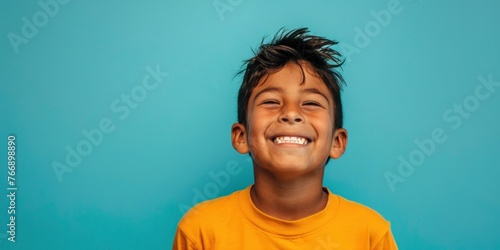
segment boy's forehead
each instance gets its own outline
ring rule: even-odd
[[[279,69],[271,71],[266,74],[261,78],[253,89],[251,95],[253,96],[259,91],[276,85],[280,85],[285,88],[290,87],[295,84],[308,92],[315,92],[310,89],[316,89],[321,92],[326,96],[328,100],[333,102],[333,98],[327,85],[314,69],[307,63],[288,63],[283,67]]]

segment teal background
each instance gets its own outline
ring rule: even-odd
[[[348,84],[344,92],[345,126],[349,132],[348,150],[342,158],[329,163],[324,182],[332,191],[373,208],[389,220],[400,249],[500,249],[500,181],[500,112],[500,87],[494,87],[490,95],[468,111],[468,119],[456,113],[448,113],[448,120],[443,118],[447,111],[468,99],[470,108],[480,76],[500,83],[500,3],[493,1],[399,1],[399,11],[364,43],[356,43],[357,31],[376,21],[371,12],[385,10],[391,1],[271,1],[223,0],[214,2],[225,4],[226,11],[219,14],[212,1],[83,1],[55,2],[59,8],[28,42],[13,46],[7,36],[11,32],[21,36],[25,17],[30,20],[43,10],[37,1],[0,0],[0,49],[0,158],[4,165],[0,170],[0,249],[170,249],[177,222],[184,210],[192,206],[198,191],[207,198],[228,194],[249,185],[254,181],[248,156],[239,155],[230,144],[230,126],[236,119],[236,95],[240,79],[233,76],[264,35],[272,35],[280,28],[309,27],[312,33],[340,41],[339,50],[349,58],[342,70]],[[81,132],[98,128],[102,119],[109,119],[114,129],[77,164],[59,180],[53,169],[54,162],[66,164],[67,146],[74,148],[87,138]],[[17,152],[16,243],[7,240],[7,135],[16,135]],[[399,157],[407,158],[420,148],[413,141],[430,138],[436,128],[442,129],[446,138],[409,174],[391,188],[385,176],[387,171],[398,175]],[[125,115],[121,96],[139,88],[149,66],[169,74]],[[211,176],[225,170],[228,165],[240,172],[230,175],[229,183],[217,184]],[[119,113],[110,108],[117,99],[122,109]]]

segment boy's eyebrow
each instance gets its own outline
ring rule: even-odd
[[[275,92],[282,93],[285,91],[281,88],[275,87],[268,87],[270,88],[266,88],[257,93],[253,99],[254,102],[258,97],[260,95],[264,93],[271,92]]]
[[[321,95],[329,104],[329,100],[327,96],[322,92],[319,89],[315,88],[306,88],[308,89],[304,89],[300,92],[307,93],[316,94]]]

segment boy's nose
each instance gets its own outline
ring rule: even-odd
[[[286,123],[300,123],[304,121],[302,114],[301,115],[299,111],[294,108],[289,107],[285,107],[282,113],[279,117],[279,121]]]

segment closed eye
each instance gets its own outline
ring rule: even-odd
[[[317,102],[313,101],[307,101],[302,105],[309,106],[315,106],[322,107],[322,105]]]
[[[279,101],[275,100],[271,100],[273,99],[269,100],[265,100],[260,104],[279,104]]]

